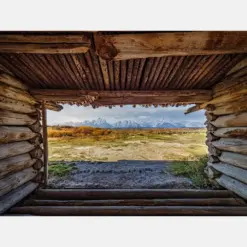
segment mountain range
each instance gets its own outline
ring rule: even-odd
[[[166,119],[154,120],[145,121],[139,120],[134,121],[132,120],[126,120],[118,121],[114,123],[108,123],[105,119],[99,118],[95,120],[87,120],[80,122],[64,122],[63,124],[59,124],[59,125],[68,126],[72,126],[76,127],[81,126],[87,126],[103,128],[116,128],[123,129],[144,128],[180,128],[205,127],[203,123],[199,122],[193,122],[189,121],[181,122],[175,122],[164,120]]]

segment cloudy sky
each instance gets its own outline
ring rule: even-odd
[[[164,119],[171,122],[188,121],[199,122],[204,123],[205,119],[204,112],[202,111],[197,112],[186,115],[184,115],[184,111],[190,106],[184,107],[169,107],[165,108],[159,107],[155,108],[153,107],[149,108],[145,108],[137,105],[135,109],[131,106],[118,107],[114,107],[111,109],[103,107],[95,109],[91,107],[80,107],[76,106],[64,105],[64,109],[60,112],[48,111],[47,116],[48,124],[50,125],[73,121],[74,122],[80,122],[86,120],[93,120],[99,118],[104,118],[108,123],[113,123],[120,120],[148,120],[152,119],[156,120],[160,119]]]

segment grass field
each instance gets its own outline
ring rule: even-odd
[[[112,162],[120,160],[147,160],[151,161],[155,160],[168,161],[173,161],[170,167],[170,171],[173,175],[188,177],[192,181],[195,186],[202,188],[208,188],[210,184],[204,173],[204,169],[207,161],[207,149],[205,143],[206,130],[198,128],[190,129],[118,129],[105,129],[86,127],[58,127],[48,127],[49,155],[49,160],[54,162],[58,165],[53,165],[49,167],[50,174],[57,176],[66,176],[74,169],[73,165],[69,165],[61,161],[107,161]]]
[[[92,161],[103,161],[132,160],[173,160],[178,161],[188,159],[195,159],[192,157],[202,156],[206,154],[205,135],[205,129],[130,129],[121,129],[117,130],[113,129],[105,129],[86,127],[48,127],[49,145],[49,160],[52,161],[60,160],[69,161],[81,160]]]

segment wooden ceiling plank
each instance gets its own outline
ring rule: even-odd
[[[94,36],[94,41],[96,50],[100,57],[106,60],[116,60],[131,59],[152,57],[171,56],[200,55],[220,54],[243,53],[247,53],[247,32],[243,31],[235,31],[231,32],[221,31],[210,31],[208,32],[177,32],[157,33],[135,34],[126,34],[106,35],[98,34]]]

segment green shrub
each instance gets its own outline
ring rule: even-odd
[[[171,166],[170,169],[171,171],[174,175],[183,176],[190,178],[194,185],[201,188],[205,188],[212,187],[212,185],[204,172],[205,167],[207,163],[208,158],[206,154],[203,156],[197,157],[193,157],[192,160],[174,161]]]
[[[69,164],[57,163],[59,164],[54,164],[50,165],[48,170],[49,174],[51,174],[55,176],[62,177],[69,175],[72,170],[76,170],[78,168],[74,165],[76,164]]]

